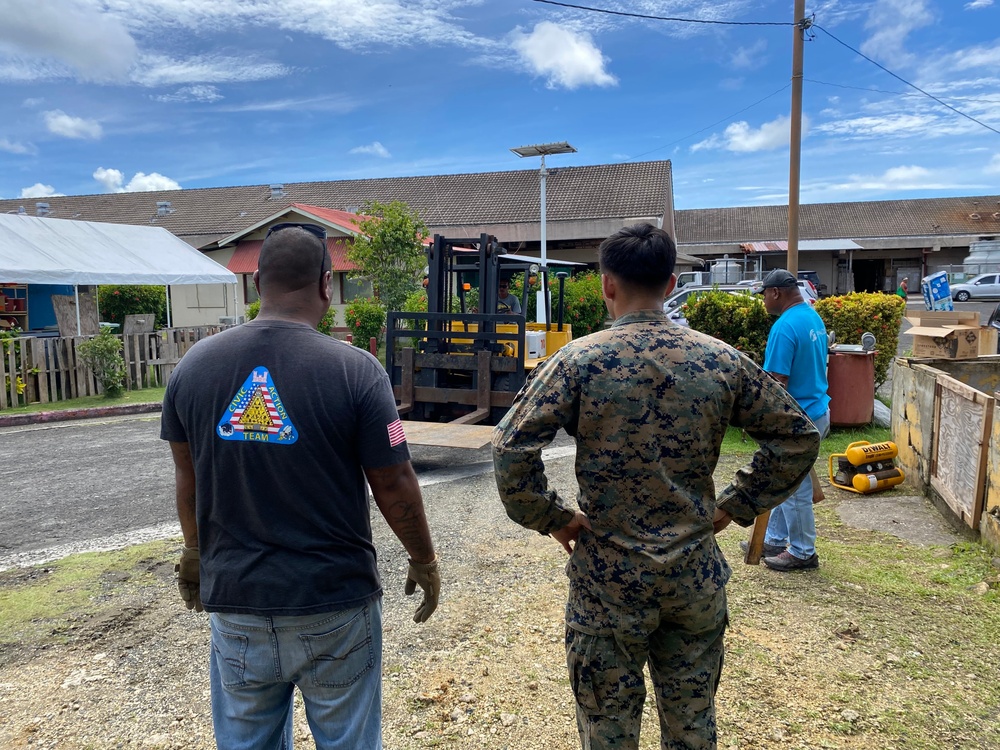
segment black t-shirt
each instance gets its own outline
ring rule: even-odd
[[[196,475],[196,508],[201,559],[201,597],[207,611],[286,615],[310,614],[355,606],[381,594],[363,469],[391,466],[410,459],[387,375],[377,359],[364,351],[319,333],[307,325],[281,321],[257,320],[202,340],[186,353],[171,376],[162,408],[161,439],[189,443]]]

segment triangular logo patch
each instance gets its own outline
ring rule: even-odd
[[[265,367],[256,367],[232,399],[217,426],[217,434],[221,439],[228,440],[291,444],[297,442],[298,434],[288,417],[269,372]]]

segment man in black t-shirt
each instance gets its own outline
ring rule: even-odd
[[[185,543],[177,578],[187,608],[210,613],[212,645],[210,663],[213,717],[218,748],[292,746],[292,689],[300,687],[317,748],[381,746],[381,589],[371,531],[366,478],[377,506],[410,556],[406,594],[420,587],[425,594],[413,620],[424,623],[436,607],[440,587],[436,558],[417,481],[387,375],[376,358],[362,350],[318,333],[316,328],[331,300],[331,266],[323,229],[316,225],[273,226],[264,242],[254,280],[262,302],[257,319],[198,342],[172,372],[163,406],[161,437],[169,441],[175,466],[177,508]]]

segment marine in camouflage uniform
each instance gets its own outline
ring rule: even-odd
[[[645,694],[643,668],[648,660],[660,719],[662,748],[716,748],[715,696],[723,661],[723,634],[728,620],[724,588],[731,572],[713,536],[731,519],[748,527],[759,513],[780,503],[806,475],[818,455],[819,434],[791,397],[746,356],[712,337],[670,323],[660,308],[631,310],[616,317],[607,282],[616,275],[606,264],[605,246],[622,235],[669,247],[669,269],[658,292],[660,300],[672,281],[675,247],[667,234],[646,224],[624,229],[601,245],[605,297],[614,320],[612,327],[569,343],[547,360],[518,395],[514,405],[493,433],[493,453],[500,497],[510,518],[524,527],[555,536],[569,550],[566,650],[582,748],[637,748]],[[548,487],[540,454],[561,427],[575,438],[579,510]],[[759,449],[716,499],[713,477],[726,427],[743,427],[759,444]],[[638,262],[632,284],[646,284],[657,275]]]

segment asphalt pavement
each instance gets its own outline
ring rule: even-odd
[[[137,543],[180,536],[175,513],[173,465],[168,447],[159,437],[159,415],[153,414],[114,416],[108,413],[96,418],[0,427],[0,485],[7,490],[0,494],[0,570],[43,562],[79,552],[113,549]],[[445,518],[440,528],[450,528],[478,515],[492,518],[497,512],[481,493],[470,492],[469,487],[483,483],[496,495],[490,449],[470,450],[411,446],[412,461],[425,495],[425,503]],[[571,439],[562,433],[543,456],[552,461],[572,456],[576,452]]]

